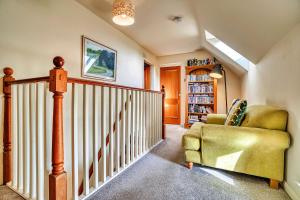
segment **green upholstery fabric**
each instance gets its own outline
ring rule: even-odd
[[[275,130],[271,130],[255,128],[241,127],[212,125],[204,125],[201,138],[202,144],[201,153],[202,151],[202,161],[205,165],[218,168],[269,178],[281,181],[283,180],[284,168],[284,150],[289,147],[289,136],[286,132]]]
[[[190,130],[183,136],[182,145],[185,148],[183,149],[190,150],[194,150],[198,151],[200,148],[200,132],[198,131],[192,130]]]
[[[266,118],[261,120],[265,121],[261,124],[264,128],[228,126],[220,125],[221,121],[215,120],[222,115],[208,115],[208,118],[212,117],[210,122],[219,122],[219,124],[213,124],[195,123],[187,132],[183,137],[183,146],[185,150],[186,161],[200,164],[212,167],[233,171],[282,181],[284,176],[284,153],[290,144],[290,138],[288,133],[282,130],[278,130],[278,128],[285,127],[287,117],[283,116],[287,112],[266,106],[252,108],[252,105],[248,110],[250,124],[252,123],[250,117],[253,116],[253,109],[262,108],[264,112],[268,110]],[[277,129],[267,129],[264,127],[272,127]],[[274,125],[276,120],[280,125]],[[278,122],[279,119],[286,121],[284,122]],[[260,112],[256,111],[254,117]],[[277,117],[273,116],[277,113]],[[269,118],[271,122],[267,122]]]
[[[280,130],[286,130],[288,114],[285,110],[275,107],[271,106],[256,105],[252,106],[249,106],[246,111],[244,120],[243,121],[241,125],[242,126],[249,127],[253,127],[269,129]]]
[[[208,114],[207,117],[207,124],[217,124],[224,125],[227,115],[225,114]]]
[[[185,153],[185,157],[187,162],[190,162],[197,163],[201,164],[201,152],[199,151],[186,150]]]

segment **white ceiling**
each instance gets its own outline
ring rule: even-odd
[[[111,16],[111,8],[113,0],[76,0],[81,4],[136,41],[157,56],[191,52],[201,48],[212,49],[204,40],[204,29],[206,29],[220,39],[254,63],[258,62],[276,42],[282,38],[296,23],[300,22],[300,0],[228,0],[224,1],[216,0],[135,0],[136,10],[136,21],[134,25],[126,27],[118,26],[112,23]],[[183,16],[182,22],[175,23],[167,19],[173,15]]]

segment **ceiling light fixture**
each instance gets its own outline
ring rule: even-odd
[[[113,4],[112,11],[113,18],[112,19],[115,24],[123,26],[128,26],[134,24],[135,20],[134,18],[135,12],[135,7],[131,0],[115,0]]]

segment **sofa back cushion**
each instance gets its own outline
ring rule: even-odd
[[[247,107],[247,100],[235,99],[232,104],[230,109],[229,110],[227,117],[225,121],[225,125],[234,126],[240,126],[242,121],[244,117],[245,112]]]
[[[248,127],[252,127],[268,129],[279,130],[285,131],[286,130],[288,114],[287,111],[277,107],[262,105],[252,105],[254,106],[249,106],[246,111],[244,119],[241,125],[241,126]]]

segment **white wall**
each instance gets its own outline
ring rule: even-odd
[[[162,67],[175,66],[181,66],[181,87],[180,91],[181,95],[180,102],[181,100],[181,124],[184,124],[185,120],[186,96],[185,67],[187,64],[187,60],[193,58],[202,59],[211,58],[213,57],[210,53],[205,50],[200,50],[198,51],[184,54],[180,54],[167,56],[158,57],[157,62],[158,62],[158,66]],[[228,68],[224,66],[226,72],[227,78],[228,105],[230,106],[231,103],[234,98],[239,98],[241,95],[241,81],[239,77]],[[225,99],[224,78],[218,80],[217,105],[217,113],[226,113]]]
[[[300,71],[300,24],[299,24],[272,48],[256,66],[251,66],[249,72],[243,79],[243,92],[246,99],[252,104],[266,104],[279,106],[285,108],[289,113],[288,130],[292,139],[291,148],[287,151],[286,168],[286,179],[285,190],[295,199],[300,199],[300,163],[299,159],[300,149],[300,85],[299,77]]]
[[[78,3],[72,0],[41,0],[43,1],[29,0],[24,1],[16,0],[0,0],[0,25],[1,29],[0,34],[0,76],[3,77],[2,68],[10,65],[15,70],[14,77],[18,79],[41,76],[45,76],[49,74],[49,70],[53,67],[52,62],[53,57],[59,55],[65,58],[65,69],[69,72],[69,76],[76,77],[81,77],[81,36],[85,35],[118,51],[117,76],[116,84],[138,87],[143,87],[143,76],[144,58],[156,68],[156,57],[144,49],[134,41],[114,28]],[[0,123],[0,152],[3,151],[2,137],[3,133],[3,107],[2,80],[0,86],[1,92],[0,105]],[[0,153],[0,185],[2,182],[2,153]]]

